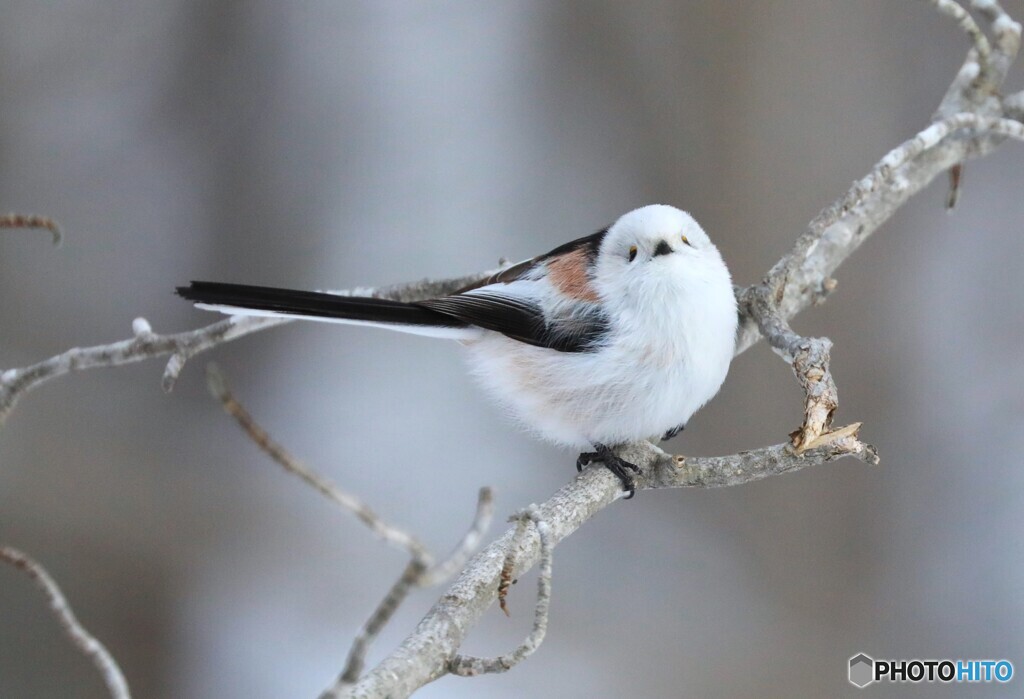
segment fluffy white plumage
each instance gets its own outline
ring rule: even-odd
[[[479,381],[519,422],[555,443],[585,449],[656,437],[683,424],[718,391],[725,378],[734,352],[737,310],[729,272],[718,250],[691,215],[671,206],[651,205],[627,213],[606,230],[515,266],[483,284],[448,297],[409,304],[235,285],[195,283],[178,291],[202,308],[238,315],[278,315],[375,326],[457,340],[466,347],[469,365]]]
[[[734,352],[737,312],[730,274],[719,252],[692,216],[671,206],[650,205],[625,214],[606,233],[594,265],[593,286],[611,327],[599,348],[592,352],[565,353],[521,343],[491,331],[465,343],[474,376],[521,422],[555,443],[585,449],[596,443],[611,445],[654,437],[684,423],[720,390]],[[533,298],[553,316],[558,306],[575,303],[546,279],[513,282],[517,292]],[[653,256],[659,241],[667,242],[673,253]],[[630,248],[636,245],[637,256],[629,262]]]

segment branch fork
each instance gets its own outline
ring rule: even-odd
[[[748,315],[755,320],[761,333],[775,352],[790,364],[805,395],[803,424],[789,436],[796,453],[801,453],[828,435],[834,415],[838,407],[838,391],[830,370],[830,354],[833,343],[827,338],[806,338],[796,334],[780,311],[777,300],[785,284],[773,284],[767,280],[761,284],[747,288],[741,295],[741,301]]]

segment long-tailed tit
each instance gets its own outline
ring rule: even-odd
[[[601,460],[619,479],[632,497],[636,466],[618,457],[610,447],[634,440],[672,436],[721,388],[734,352],[737,311],[730,275],[718,250],[692,216],[671,206],[651,205],[626,213],[610,227],[513,266],[451,295],[411,303],[312,292],[197,281],[176,291],[198,307],[234,315],[279,316],[365,325],[456,340],[465,346],[472,371],[486,389],[522,423],[552,442],[583,449],[576,467]]]

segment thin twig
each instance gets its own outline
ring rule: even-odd
[[[131,699],[127,682],[119,666],[104,645],[88,632],[78,620],[59,587],[43,566],[19,550],[5,546],[0,546],[0,561],[7,563],[28,576],[32,581],[47,597],[50,609],[65,634],[76,648],[91,661],[103,679],[111,696],[115,699]]]
[[[992,78],[994,85],[1001,85],[1018,54],[1020,48],[1022,27],[1020,23],[1014,21],[996,0],[972,0],[972,6],[990,23],[995,40],[990,63],[993,73]]]
[[[973,18],[959,3],[952,0],[928,0],[939,12],[954,19],[958,25],[970,38],[973,45],[973,49],[976,54],[980,69],[978,77],[980,83],[986,83],[989,79],[991,56],[991,47],[985,34],[980,28]]]
[[[355,683],[362,674],[365,664],[365,658],[370,646],[423,575],[425,568],[422,561],[414,559],[409,562],[399,578],[390,589],[384,598],[365,623],[353,641],[343,671],[334,686],[321,694],[321,699],[333,699],[346,687]]]
[[[989,59],[987,82],[977,61],[978,51],[970,52],[961,70],[943,99],[937,114],[938,118],[946,117],[956,111],[963,111],[965,106],[973,106],[976,114],[994,117],[1003,116],[1020,120],[1021,115],[1015,114],[1010,99],[1000,100],[998,93],[1019,51],[1021,42],[1021,25],[1012,19],[996,0],[972,0],[971,4],[988,22],[995,40]],[[950,183],[946,206],[947,210],[951,210],[957,205],[962,188],[963,176],[963,163],[957,163],[949,171]],[[982,85],[988,90],[976,90]]]
[[[365,664],[365,656],[370,646],[413,588],[430,586],[444,581],[464,566],[466,561],[478,546],[493,516],[493,491],[486,487],[480,489],[474,517],[468,531],[446,559],[435,565],[433,555],[412,535],[384,521],[360,499],[340,489],[324,477],[298,461],[263,429],[233,394],[222,372],[213,362],[207,365],[207,384],[211,394],[234,419],[255,444],[288,472],[298,477],[333,502],[357,517],[375,534],[393,546],[406,552],[410,557],[410,562],[362,627],[352,644],[344,669],[335,684],[321,695],[326,698],[336,696],[348,686],[357,681]],[[149,329],[137,321],[139,333]]]
[[[417,587],[430,587],[446,581],[452,576],[463,568],[467,561],[479,546],[484,535],[489,528],[493,515],[493,504],[494,498],[492,488],[484,487],[479,490],[475,514],[469,529],[447,558],[431,566],[421,574],[416,583]]]
[[[10,214],[0,216],[0,229],[24,228],[27,229],[44,229],[50,231],[52,238],[52,242],[54,246],[60,246],[63,239],[63,234],[60,226],[55,220],[47,216],[29,214],[9,213]]]
[[[511,652],[495,657],[487,658],[458,654],[454,656],[448,665],[449,672],[459,676],[468,677],[483,674],[504,672],[515,666],[535,651],[543,641],[547,629],[551,596],[551,583],[553,560],[553,545],[550,526],[542,518],[537,505],[531,505],[518,516],[519,521],[531,520],[538,534],[540,563],[534,619],[531,631],[524,641]],[[515,537],[510,550],[517,548],[521,537]]]
[[[469,530],[447,559],[429,568],[429,561],[414,557],[357,634],[350,649],[344,669],[334,683],[320,695],[320,699],[337,699],[359,679],[365,666],[365,656],[370,646],[413,588],[427,587],[443,582],[464,566],[469,557],[476,549],[493,516],[493,493],[489,487],[479,490],[476,512]]]
[[[288,472],[298,477],[330,500],[355,516],[377,536],[393,547],[404,551],[417,560],[431,560],[427,548],[412,535],[387,523],[359,498],[342,490],[297,460],[270,437],[233,395],[222,373],[213,362],[207,365],[207,384],[211,395],[219,401],[227,413],[232,416],[243,430],[257,446]]]

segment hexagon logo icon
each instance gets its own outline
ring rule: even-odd
[[[859,688],[864,688],[874,681],[873,672],[874,660],[862,652],[849,659],[849,673],[848,678],[850,683]]]

